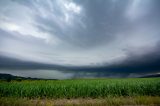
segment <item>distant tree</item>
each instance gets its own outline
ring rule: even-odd
[[[11,82],[12,78],[11,80],[11,77],[8,77],[6,80],[7,82]]]
[[[18,78],[15,80],[21,82],[23,80],[20,78]]]

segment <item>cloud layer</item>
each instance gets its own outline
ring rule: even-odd
[[[89,76],[112,76],[112,73],[117,73],[117,75],[127,76],[133,74],[137,75],[138,74],[159,73],[160,54],[159,56],[160,48],[160,29],[160,12],[159,14],[160,6],[160,1],[158,0],[107,0],[93,0],[95,1],[87,0],[82,1],[80,0],[17,0],[1,0],[0,3],[0,65],[1,71],[4,69],[13,69],[11,68],[20,69],[44,69],[48,70],[55,69],[59,71],[64,71],[69,70],[73,73],[80,72],[79,75],[72,74],[72,76]],[[91,72],[94,72],[94,74],[86,74]],[[125,72],[125,75],[121,74]]]

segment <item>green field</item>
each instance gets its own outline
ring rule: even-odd
[[[88,98],[93,99],[97,99],[101,101],[101,102],[98,103],[102,103],[102,101],[100,100],[105,100],[112,101],[114,105],[114,103],[116,99],[120,101],[120,103],[118,102],[119,104],[124,102],[123,101],[123,100],[127,100],[123,103],[131,103],[134,104],[132,97],[135,101],[141,101],[142,104],[149,103],[146,101],[149,97],[148,101],[154,106],[153,104],[159,104],[156,106],[160,105],[160,78],[132,78],[128,79],[84,79],[64,80],[31,80],[13,81],[9,82],[3,81],[0,82],[0,102],[1,104],[10,103],[9,101],[18,101],[18,99],[15,100],[14,98],[19,98],[21,102],[22,101],[26,101],[26,99],[30,101],[31,102],[35,100],[37,101],[37,98],[41,100],[45,98],[49,101],[53,100],[51,99],[57,100],[72,99],[70,100],[76,99],[76,100],[80,99],[87,100]],[[152,99],[155,98],[157,99]],[[126,101],[128,100],[129,102]]]
[[[141,79],[135,78],[137,79],[89,79],[69,80],[52,80],[42,81],[44,80],[36,81],[29,81],[27,80],[19,82],[15,81],[9,82],[1,82],[0,85],[0,97],[20,97],[37,98],[41,97],[54,98],[86,98],[91,97],[89,98],[107,97],[126,96],[160,96],[160,79],[158,78],[147,78],[149,79],[143,78],[139,78]]]

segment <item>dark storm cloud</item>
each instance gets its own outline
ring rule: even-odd
[[[39,70],[42,70],[44,74],[49,72],[52,75],[47,75],[49,76],[44,78],[56,78],[58,79],[60,78],[57,78],[56,73],[54,75],[55,70],[61,73],[60,75],[62,76],[60,79],[63,78],[62,79],[66,77],[68,75],[66,74],[71,74],[68,78],[97,78],[101,77],[101,78],[105,77],[112,78],[117,78],[136,77],[140,77],[152,74],[155,74],[160,71],[155,70],[155,67],[156,66],[156,69],[160,69],[160,67],[156,65],[159,65],[159,64],[143,64],[145,65],[144,67],[142,66],[135,65],[134,67],[129,65],[110,66],[96,67],[72,67],[47,64],[32,62],[19,60],[2,56],[0,58],[0,69],[4,71],[1,72],[15,73],[22,74],[24,76],[25,75],[26,76],[28,77],[29,75],[33,77],[35,75],[40,73]],[[39,75],[39,77],[43,77],[43,75]],[[22,73],[26,73],[24,75]],[[147,67],[145,66],[148,65]],[[153,66],[154,66],[154,67],[150,67]],[[7,71],[10,70],[9,72]],[[136,71],[139,70],[141,71]],[[53,76],[52,74],[53,72]],[[156,71],[153,71],[154,70]],[[30,74],[31,73],[33,74]]]
[[[160,22],[160,1],[158,0],[92,0],[51,0],[1,0],[0,3],[0,69],[33,69],[33,71],[37,69],[56,70],[60,71],[71,72],[73,77],[111,77],[118,76],[122,77],[135,76],[153,73],[160,73],[160,54],[159,56],[160,48]]]
[[[62,66],[48,64],[38,63],[39,62],[26,61],[17,59],[4,56],[0,56],[0,69],[12,69],[21,70],[21,68],[23,72],[23,70],[32,69],[61,69]]]
[[[112,40],[116,38],[116,34],[121,31],[130,27],[130,25],[126,20],[124,16],[124,14],[125,10],[128,5],[129,1],[119,1],[115,3],[112,2],[112,0],[106,0],[108,1],[100,0],[95,0],[91,2],[86,0],[87,1],[78,2],[80,6],[84,7],[83,8],[82,13],[78,14],[71,13],[67,13],[72,15],[72,19],[71,19],[74,24],[75,25],[70,26],[66,25],[69,24],[62,21],[61,22],[62,26],[57,23],[59,20],[58,18],[57,21],[53,21],[53,19],[44,17],[40,14],[36,14],[35,19],[36,23],[38,23],[37,28],[42,31],[53,34],[56,34],[58,38],[59,38],[72,45],[76,45],[76,46],[81,48],[82,49],[86,49],[105,44],[112,42]],[[60,10],[57,10],[59,4],[57,2],[53,1],[54,2],[51,2],[55,11],[54,10],[54,14],[58,17],[65,16],[64,11]],[[32,6],[37,2],[35,1],[30,2],[22,1],[15,1],[24,5],[29,8],[33,8],[33,12],[34,11],[38,12],[37,7]],[[45,8],[44,9],[50,12],[53,12],[46,6],[44,5],[47,3],[41,3],[40,6]],[[67,28],[63,29],[62,27],[63,26]],[[53,18],[55,18],[54,15]]]
[[[54,13],[54,15],[50,15],[49,14],[47,18],[40,14],[35,14],[34,19],[35,23],[37,24],[33,24],[41,31],[44,31],[45,33],[49,33],[52,35],[56,34],[55,35],[64,42],[68,43],[77,47],[77,48],[86,49],[94,48],[97,46],[105,45],[114,41],[114,39],[117,39],[118,34],[127,30],[134,30],[135,27],[141,25],[150,24],[159,27],[159,23],[156,22],[159,21],[160,14],[159,11],[160,7],[158,6],[159,2],[158,0],[150,1],[152,0],[147,0],[148,4],[144,2],[143,4],[141,0],[135,0],[135,3],[131,0],[122,0],[124,1],[116,0],[106,0],[108,1],[100,0],[95,0],[91,2],[89,1],[91,0],[79,1],[72,1],[78,4],[79,6],[83,8],[81,13],[78,14],[64,11],[62,5],[63,5],[61,2],[55,1],[46,2],[42,1],[41,2],[35,1],[19,1],[15,0],[15,2],[17,2],[27,7],[28,8],[32,8],[32,11],[39,13],[43,7],[43,11],[52,12]],[[147,8],[143,5],[148,5],[149,10],[148,11],[147,15],[145,15],[132,23],[124,15],[126,11],[130,9],[129,7],[133,5],[138,5],[138,3],[136,4],[136,1],[141,3],[138,7],[136,8],[142,9],[142,12],[147,12],[143,9]],[[57,18],[64,17],[65,17],[65,14],[71,15],[71,20],[73,25],[68,25],[68,22],[65,22]],[[129,13],[134,15],[134,13],[132,13],[136,7],[133,6],[133,8]],[[51,4],[54,11],[49,7],[47,3]],[[135,12],[138,12],[137,9]],[[138,13],[138,15],[140,14],[142,13]],[[134,17],[136,17],[136,13]],[[63,28],[61,27],[65,27],[65,29]],[[66,3],[68,2],[63,2]],[[58,24],[60,23],[61,25]]]
[[[127,52],[128,56],[127,58],[121,61],[115,63],[111,65],[105,65],[105,64],[102,66],[80,66],[82,67],[74,66],[64,66],[49,64],[40,63],[27,61],[24,61],[3,56],[0,56],[0,68],[3,69],[8,69],[25,70],[30,69],[35,70],[39,69],[48,70],[57,70],[66,73],[71,73],[74,75],[70,77],[73,78],[80,78],[85,77],[83,78],[89,77],[93,78],[94,77],[110,77],[114,78],[119,77],[139,77],[150,74],[158,73],[160,69],[160,53],[159,55],[160,49],[160,43],[159,43],[149,51],[143,54],[134,54],[128,50]],[[145,51],[146,48],[141,48]]]
[[[105,64],[105,63],[101,66],[86,67],[86,69],[83,67],[79,67],[78,70],[85,70],[99,72],[108,72],[112,73],[112,72],[129,73],[145,73],[160,72],[160,43],[159,41],[156,45],[148,49],[147,47],[143,48],[141,48],[137,49],[131,48],[127,50],[125,50],[126,52],[127,57],[125,59],[118,61],[115,62],[110,65]],[[139,52],[140,50],[141,49],[143,50],[143,53]]]

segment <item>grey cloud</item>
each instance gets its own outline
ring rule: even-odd
[[[123,30],[128,27],[129,27],[129,24],[124,17],[124,10],[126,9],[127,1],[126,2],[122,2],[118,1],[119,2],[115,4],[110,1],[96,1],[96,0],[91,2],[87,1],[81,1],[84,2],[79,4],[84,8],[82,12],[84,12],[79,15],[74,15],[74,17],[72,20],[74,24],[75,25],[70,26],[66,25],[69,23],[65,23],[61,22],[62,26],[58,24],[57,25],[57,21],[60,21],[57,17],[61,18],[62,17],[63,19],[64,15],[63,13],[62,15],[63,10],[61,10],[57,11],[58,5],[56,2],[51,2],[51,5],[53,5],[55,11],[53,11],[54,15],[56,15],[57,16],[55,17],[49,18],[45,18],[39,14],[36,15],[35,18],[36,23],[38,23],[37,28],[39,28],[39,30],[44,31],[51,34],[55,34],[57,37],[65,42],[73,44],[77,47],[83,48],[83,49],[87,48],[87,49],[100,45],[106,44],[110,42],[115,38],[117,33],[122,30]],[[52,11],[41,3],[41,8],[45,9],[45,10],[50,12]],[[19,2],[23,4],[24,4],[28,7],[33,6],[28,3]],[[61,27],[63,26],[66,27],[65,29]],[[33,3],[29,3],[31,4],[35,4],[34,1]],[[37,8],[33,8],[34,11]],[[50,29],[46,29],[47,26]]]
[[[136,77],[140,77],[145,76],[151,74],[156,74],[157,71],[150,71],[146,72],[140,71],[142,72],[136,72],[135,70],[132,72],[127,72],[129,71],[124,72],[125,67],[128,70],[126,66],[124,67],[120,67],[116,70],[115,66],[111,68],[107,67],[86,67],[72,67],[47,64],[39,63],[28,61],[24,61],[16,59],[3,56],[1,56],[0,59],[0,67],[1,71],[0,72],[4,73],[4,72],[6,73],[23,76],[27,77],[46,78],[62,79],[69,78],[106,78],[104,77],[111,78],[119,78]],[[132,67],[133,69],[135,68],[133,67]],[[136,66],[135,67],[138,69]]]
[[[135,76],[152,73],[159,73],[160,65],[160,57],[159,53],[160,47],[159,43],[160,39],[159,35],[160,19],[160,1],[158,0],[107,0],[93,0],[95,1],[87,0],[82,1],[80,0],[67,0],[69,1],[61,0],[33,0],[0,0],[0,60],[0,68],[11,69],[34,69],[32,70],[40,69],[64,71],[74,73],[72,77],[84,76],[91,77],[111,77],[112,75],[126,77],[131,76]]]

